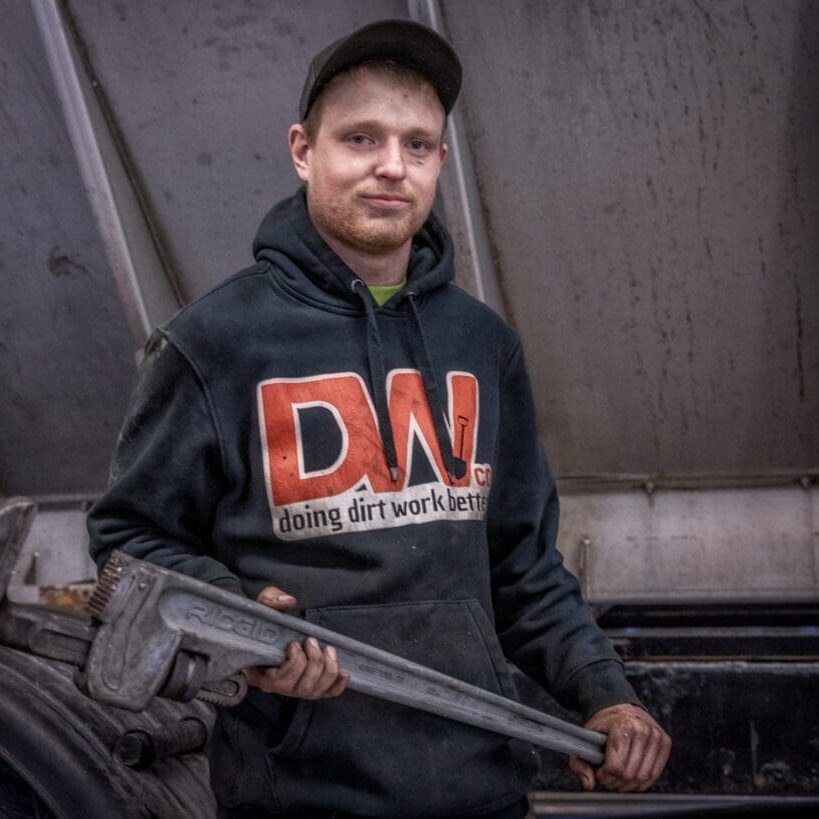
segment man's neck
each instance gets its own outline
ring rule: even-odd
[[[375,253],[348,246],[328,234],[320,227],[314,223],[317,231],[322,238],[352,271],[368,285],[392,285],[400,283],[406,277],[411,247],[411,241],[394,250],[382,251]]]

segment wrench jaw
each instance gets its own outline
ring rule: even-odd
[[[201,662],[184,657],[176,662],[181,640],[180,633],[166,626],[160,614],[158,605],[162,590],[161,577],[152,572],[150,565],[115,554],[103,569],[96,589],[88,606],[99,626],[79,682],[87,695],[103,703],[133,711],[144,710],[167,684],[173,692],[192,699],[196,692],[190,693],[191,688],[201,682]]]
[[[202,621],[203,606],[222,603],[223,627],[239,621],[243,616],[233,608],[249,602],[191,578],[182,576],[115,551],[100,573],[99,581],[88,606],[98,629],[83,671],[77,674],[77,683],[87,695],[104,703],[129,710],[143,710],[155,696],[182,701],[196,698],[225,707],[236,705],[244,698],[248,687],[238,669],[257,663],[266,656],[256,647],[241,645],[230,646],[211,639]]]

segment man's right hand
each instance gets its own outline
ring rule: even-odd
[[[288,645],[285,662],[278,666],[258,666],[245,668],[244,672],[248,685],[260,689],[265,692],[306,699],[333,698],[343,693],[349,681],[349,673],[340,671],[335,648],[328,646],[322,651],[316,639],[311,637],[304,640],[303,644],[294,641]],[[257,602],[279,611],[286,611],[293,608],[298,601],[275,586],[267,586],[257,595]]]

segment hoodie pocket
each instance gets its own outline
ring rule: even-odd
[[[524,790],[534,770],[534,757],[529,746],[490,732],[348,690],[339,698],[298,704],[291,729],[270,755],[272,779],[276,782],[277,802],[285,810],[303,808],[307,792],[311,807],[387,816],[417,815],[440,816],[499,803]],[[507,697],[514,696],[514,688],[490,621],[476,600],[338,607],[306,610],[305,616],[310,621]]]
[[[213,735],[210,756],[211,784],[218,801],[225,806],[253,805],[279,810],[273,774],[269,764],[270,751],[285,753],[298,746],[310,717],[311,702],[266,693],[250,687],[244,700],[236,707],[217,710],[217,719]]]

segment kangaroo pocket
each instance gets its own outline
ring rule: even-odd
[[[280,806],[286,810],[317,808],[338,809],[366,815],[394,816],[409,815],[440,816],[502,802],[523,791],[537,761],[529,747],[496,734],[348,690],[340,698],[298,703],[293,731],[271,754],[270,760]],[[310,621],[497,693],[513,696],[512,684],[492,627],[477,600],[308,609],[304,614]]]

